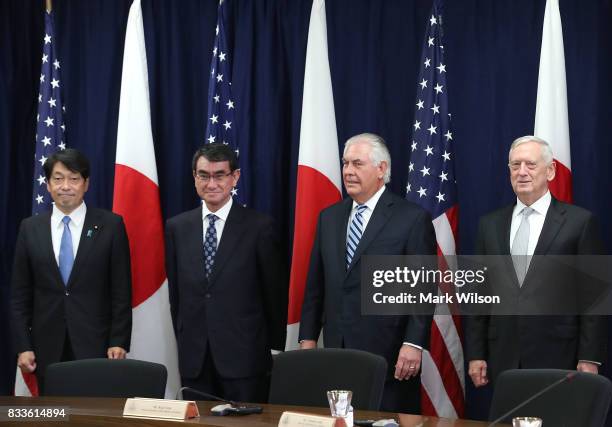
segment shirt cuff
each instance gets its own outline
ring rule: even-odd
[[[403,345],[407,345],[418,349],[422,351],[423,349],[424,348],[420,346],[412,343],[407,342],[403,342]]]
[[[598,366],[601,366],[602,364],[601,362],[586,360],[579,360],[579,362],[582,362],[594,364]]]

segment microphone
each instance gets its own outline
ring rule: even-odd
[[[213,400],[228,403],[233,406],[239,406],[237,402],[219,397],[187,386],[184,386],[179,389],[176,394],[176,400],[179,400],[179,397],[182,397],[182,391],[188,391],[198,395],[206,398],[209,400]]]
[[[538,398],[540,396],[546,393],[552,389],[565,382],[571,381],[577,374],[577,372],[568,372],[565,376],[554,382],[530,397],[513,408],[490,423],[488,427],[491,427],[497,424],[507,417],[512,414],[519,409]]]
[[[188,391],[206,398],[227,403],[223,405],[218,405],[212,408],[211,409],[211,414],[220,416],[231,415],[241,415],[258,414],[263,412],[263,408],[259,406],[253,406],[241,404],[232,400],[225,399],[190,387],[184,386],[177,391],[176,398],[177,401],[182,395],[182,391]]]

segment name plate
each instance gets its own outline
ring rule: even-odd
[[[278,426],[281,427],[347,427],[343,418],[335,418],[330,416],[326,416],[310,414],[297,412],[285,411],[280,418]]]
[[[199,417],[199,412],[195,401],[172,400],[145,398],[128,398],[125,404],[123,412],[123,416],[146,418],[158,418],[184,420],[190,418]]]

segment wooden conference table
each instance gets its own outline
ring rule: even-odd
[[[261,405],[264,409],[262,414],[258,414],[243,416],[228,416],[222,417],[210,415],[210,408],[219,402],[197,401],[201,417],[184,421],[152,419],[122,418],[122,412],[125,400],[120,398],[46,397],[31,398],[27,397],[0,396],[0,405],[6,415],[6,407],[27,406],[61,406],[70,408],[70,417],[68,422],[56,421],[27,421],[23,419],[16,421],[0,422],[0,427],[5,425],[26,426],[48,426],[52,427],[71,426],[87,427],[144,426],[148,427],[159,426],[175,426],[180,423],[217,427],[232,427],[243,426],[266,427],[277,426],[282,413],[287,410],[312,413],[316,414],[329,415],[329,409],[323,408],[277,405]],[[355,419],[372,419],[393,418],[399,421],[401,427],[484,427],[488,423],[468,420],[454,420],[414,415],[398,414],[368,411],[356,411]]]

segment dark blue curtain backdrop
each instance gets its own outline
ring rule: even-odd
[[[453,0],[445,5],[444,28],[449,100],[452,117],[460,214],[460,249],[466,252],[472,251],[478,217],[514,200],[507,173],[507,148],[515,137],[533,132],[544,0]],[[247,144],[251,163],[250,192],[257,208],[276,217],[290,257],[304,67],[311,0],[228,0],[233,52],[233,91],[237,106],[236,127],[239,144]],[[365,130],[381,134],[387,140],[393,157],[392,190],[404,195],[421,45],[432,0],[327,0],[328,42],[339,142]],[[151,106],[163,215],[167,218],[197,205],[190,169],[191,153],[204,142],[209,66],[217,14],[217,0],[142,0],[148,57]],[[54,0],[57,48],[61,61],[63,96],[66,107],[67,145],[83,150],[93,161],[91,184],[86,200],[89,205],[111,208],[123,45],[130,0]],[[16,227],[30,213],[37,91],[42,47],[43,0],[0,0],[0,233],[0,323],[0,393],[11,393],[15,362],[8,341],[7,301]],[[601,220],[605,241],[612,248],[611,146],[612,124],[612,7],[611,0],[559,0],[564,28],[575,202],[595,212]],[[469,391],[469,415],[482,416],[487,393]]]

